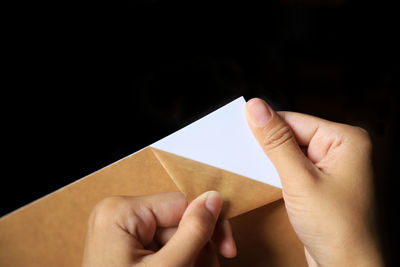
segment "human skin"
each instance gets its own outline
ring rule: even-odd
[[[215,250],[224,256],[230,258],[236,256],[236,247],[232,235],[230,224],[227,220],[217,221],[223,202],[221,195],[213,190],[199,196],[188,205],[184,196],[179,192],[165,193],[140,197],[108,197],[96,205],[90,216],[82,267],[104,267],[151,266],[219,266]]]
[[[371,221],[373,217],[373,192],[372,188],[373,178],[371,159],[372,146],[368,133],[361,128],[332,122],[304,114],[289,112],[276,112],[263,100],[255,98],[247,102],[246,107],[248,122],[257,140],[276,168],[280,176],[283,189],[283,196],[290,221],[297,235],[304,245],[307,260],[310,266],[382,266],[382,260],[380,256]]]
[[[246,113],[249,125],[260,145],[273,163],[281,178],[285,203],[290,221],[296,233],[304,246],[306,258],[310,266],[383,266],[371,222],[373,207],[371,153],[371,141],[366,131],[357,127],[332,122],[304,114],[289,112],[275,112],[263,100],[255,98],[246,103]],[[95,207],[90,217],[82,267],[92,267],[113,266],[117,267],[134,266],[219,266],[216,251],[228,258],[236,256],[236,248],[229,221],[218,221],[218,216],[223,205],[221,195],[213,190],[203,194],[188,205],[183,195],[178,192],[139,197],[113,197],[105,199]]]

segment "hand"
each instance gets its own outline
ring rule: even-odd
[[[371,143],[367,132],[357,127],[332,122],[302,114],[290,112],[274,112],[262,99],[251,99],[246,105],[247,115],[249,124],[256,138],[276,168],[281,178],[285,203],[290,221],[299,238],[304,243],[307,260],[310,266],[381,266],[382,264],[370,222],[372,206],[372,181],[373,177],[371,163]]]
[[[100,202],[94,209],[90,217],[83,262],[82,267],[108,267],[113,266],[117,267],[134,266],[219,266],[213,246],[225,257],[234,257],[236,253],[236,248],[229,222],[225,220],[217,223],[217,219],[222,207],[222,197],[218,192],[210,191],[199,196],[188,205],[182,193],[178,192],[161,194],[139,197],[111,197]]]

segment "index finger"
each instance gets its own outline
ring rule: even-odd
[[[144,246],[148,245],[154,237],[157,227],[173,227],[178,225],[187,206],[187,202],[184,196],[181,192],[170,192],[137,197],[123,197],[124,200],[117,212],[117,224],[123,229],[135,238]]]
[[[135,204],[148,209],[151,211],[156,221],[157,226],[164,227],[170,227],[177,226],[188,204],[186,199],[181,192],[168,192],[154,195],[150,195],[139,197],[132,197],[132,199],[135,203]]]
[[[320,118],[305,114],[293,112],[283,111],[278,111],[279,116],[289,125],[292,131],[295,136],[296,140],[300,146],[308,146],[315,135],[320,128],[321,125],[328,123],[328,121]]]
[[[319,162],[334,148],[342,144],[346,131],[346,126],[342,124],[333,122],[309,115],[293,112],[278,112],[279,116],[289,125],[297,141],[300,146],[307,146],[307,157],[315,164]]]
[[[105,255],[101,258],[106,262],[114,263],[117,258],[119,262],[130,261],[140,258],[153,252],[144,249],[153,239],[157,226],[169,227],[178,225],[187,205],[186,199],[181,192],[172,192],[153,195],[135,197],[131,196],[121,196],[109,197],[99,202],[93,210],[90,217],[85,254],[87,259],[97,259],[97,255]]]

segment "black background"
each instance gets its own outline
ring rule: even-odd
[[[253,4],[249,1],[219,3],[203,1],[135,1],[118,7],[100,3],[86,6],[75,4],[35,7],[35,13],[28,7],[7,22],[4,56],[8,58],[3,72],[2,109],[3,152],[7,160],[3,162],[1,216],[142,148],[197,119],[239,96],[265,98],[276,110],[289,110],[311,114],[335,121],[361,126],[369,131],[375,146],[374,156],[379,222],[383,245],[389,265],[394,266],[399,263],[395,256],[399,221],[395,215],[398,210],[397,152],[399,128],[398,107],[399,72],[398,31],[395,8],[384,4],[370,4],[344,0],[316,1],[286,1]]]

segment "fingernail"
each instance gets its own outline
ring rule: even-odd
[[[222,197],[220,193],[216,191],[209,191],[204,194],[206,194],[206,198],[205,205],[206,209],[208,210],[217,218],[220,212],[222,207],[223,201]]]
[[[256,98],[249,100],[246,105],[248,112],[251,117],[252,121],[257,125],[255,126],[261,127],[265,126],[271,118],[271,113],[270,108],[266,102],[260,99]]]

